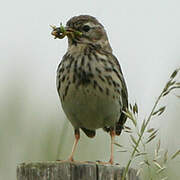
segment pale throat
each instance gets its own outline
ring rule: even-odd
[[[85,49],[89,46],[91,46],[87,43],[77,43],[77,45],[71,44],[69,43],[68,47],[68,51],[72,53],[72,54],[76,53],[74,54],[79,54],[83,53]],[[110,45],[108,40],[106,40],[102,39],[104,40],[99,40],[99,41],[95,43],[91,43],[95,46],[98,47],[98,46],[104,50],[108,52],[112,53],[112,49]]]
[[[86,49],[88,45],[86,44],[79,44],[79,43],[76,45],[71,45],[73,44],[69,45],[68,46],[68,52],[71,52],[73,54],[81,54],[83,51],[84,53],[85,47]]]

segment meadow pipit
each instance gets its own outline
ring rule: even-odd
[[[74,128],[75,136],[75,140],[69,160],[72,161],[76,146],[80,137],[80,129],[89,137],[94,137],[96,129],[101,128],[110,133],[111,139],[111,154],[109,162],[112,165],[114,160],[113,155],[113,147],[115,135],[120,135],[127,117],[123,113],[128,107],[128,96],[126,84],[119,64],[117,58],[113,55],[111,46],[110,46],[106,32],[102,24],[94,17],[87,15],[80,15],[72,18],[67,22],[66,27],[61,26],[59,27],[52,26],[53,29],[52,34],[55,38],[63,39],[66,35],[68,38],[68,49],[57,69],[57,89],[64,112]]]

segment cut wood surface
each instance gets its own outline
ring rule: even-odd
[[[103,165],[98,163],[88,162],[60,162],[56,161],[58,162],[37,162],[23,163],[17,166],[17,180],[121,180],[122,175],[124,170],[124,168],[122,168],[118,165]],[[128,176],[126,180],[141,180],[136,175],[137,171],[131,168],[130,167],[128,174]]]

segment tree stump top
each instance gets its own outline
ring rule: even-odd
[[[124,168],[122,168],[118,165],[104,165],[96,163],[90,162],[61,162],[55,161],[57,162],[37,162],[23,163],[18,165],[17,170],[17,180],[121,180],[122,175],[124,170]],[[128,176],[126,180],[141,180],[136,175],[137,171],[134,169],[130,168],[128,172]]]

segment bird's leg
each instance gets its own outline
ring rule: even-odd
[[[114,141],[116,133],[115,132],[114,128],[112,128],[110,129],[111,143],[111,151],[110,160],[108,162],[104,162],[98,161],[97,162],[101,164],[111,164],[111,166],[114,162]]]
[[[111,142],[111,153],[109,163],[112,164],[114,163],[114,144],[115,134],[115,130],[113,129],[110,130]]]
[[[73,157],[74,155],[75,150],[78,142],[80,138],[80,133],[79,129],[75,129],[74,133],[75,137],[75,139],[72,149],[72,151],[68,159],[70,161],[74,161]]]

